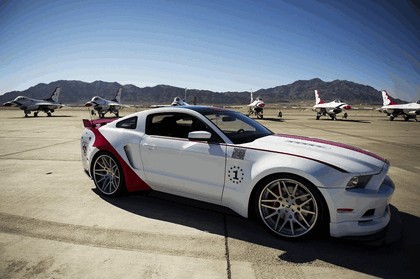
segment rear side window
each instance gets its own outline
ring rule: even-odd
[[[132,129],[136,129],[137,125],[137,119],[138,119],[135,115],[135,117],[128,118],[124,120],[118,122],[116,125],[117,128]]]

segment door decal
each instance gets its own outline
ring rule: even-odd
[[[233,183],[239,184],[240,183],[243,181],[244,175],[243,169],[238,166],[231,166],[227,173],[228,177],[229,180]]]

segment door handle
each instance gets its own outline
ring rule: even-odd
[[[156,147],[157,146],[153,144],[143,143],[142,145],[150,150],[154,150]]]

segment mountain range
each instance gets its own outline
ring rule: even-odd
[[[122,103],[144,106],[148,106],[154,104],[170,104],[174,98],[178,96],[184,99],[185,93],[185,89],[168,85],[157,85],[153,87],[145,87],[141,88],[130,84],[126,85],[122,85],[116,82],[95,81],[90,83],[72,80],[59,80],[48,84],[42,83],[22,91],[12,91],[0,96],[1,103],[11,100],[20,95],[38,99],[44,99],[49,97],[56,87],[61,87],[60,102],[69,105],[82,105],[96,95],[109,99],[113,99],[118,88],[122,87]],[[258,90],[253,93],[254,97],[262,97],[267,104],[279,104],[284,103],[306,105],[312,105],[314,102],[314,90],[317,89],[320,93],[322,99],[326,101],[330,101],[334,99],[340,99],[352,104],[377,105],[382,105],[382,98],[380,92],[372,87],[344,80],[336,80],[329,82],[325,82],[318,78],[308,80],[299,80],[287,85],[276,86],[276,87]],[[215,92],[207,90],[188,89],[186,102],[192,103],[195,98],[198,104],[215,105],[244,105],[250,103],[250,92]]]

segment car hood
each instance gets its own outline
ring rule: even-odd
[[[243,145],[244,146],[264,151],[291,155],[312,160],[323,163],[350,173],[369,174],[380,173],[387,161],[383,158],[366,150],[352,146],[336,142],[321,139],[283,134],[277,134],[264,137]]]

